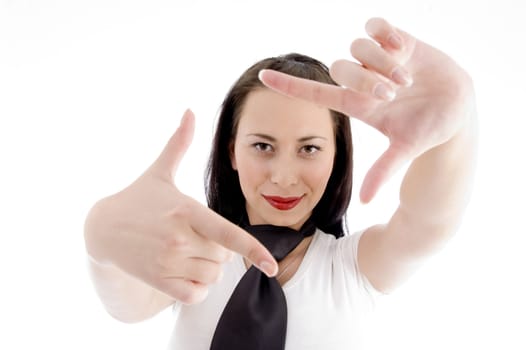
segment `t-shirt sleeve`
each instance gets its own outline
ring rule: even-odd
[[[341,252],[345,262],[351,270],[351,275],[354,277],[359,288],[364,290],[371,298],[373,302],[378,298],[386,294],[377,290],[370,282],[360,269],[358,262],[358,250],[360,239],[365,231],[365,229],[354,233],[347,237],[341,238],[342,242],[341,246],[342,252]]]

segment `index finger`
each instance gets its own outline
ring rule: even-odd
[[[297,77],[273,70],[264,69],[259,72],[259,78],[264,85],[274,90],[287,96],[301,99],[315,103],[350,116],[359,117],[365,114],[370,104],[370,99],[362,94],[343,87]]]
[[[270,277],[275,276],[278,270],[278,265],[270,252],[257,239],[241,228],[216,213],[209,208],[203,207],[196,210],[191,210],[191,227],[201,235],[229,249],[242,255],[252,262],[259,269]]]

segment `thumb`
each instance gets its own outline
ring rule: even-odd
[[[179,127],[171,137],[163,150],[153,165],[154,170],[172,180],[175,175],[180,162],[192,142],[195,126],[195,117],[193,113],[190,109],[187,109],[181,119]]]
[[[391,144],[387,150],[376,160],[367,173],[364,179],[360,192],[360,199],[362,203],[367,203],[371,201],[378,191],[380,187],[392,177],[396,171],[400,169],[408,159],[410,159],[408,151],[398,147],[396,147]]]

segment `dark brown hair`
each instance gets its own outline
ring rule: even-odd
[[[245,71],[232,87],[224,99],[217,124],[214,138],[205,177],[205,188],[208,205],[213,210],[237,225],[246,213],[245,204],[245,199],[242,193],[237,172],[232,168],[230,158],[230,146],[235,138],[240,114],[248,94],[257,89],[265,88],[258,78],[259,71],[263,69],[271,69],[298,77],[336,85],[330,76],[328,69],[324,64],[308,56],[294,53],[286,55],[268,58],[258,62]],[[336,151],[333,169],[323,196],[313,210],[311,218],[319,229],[340,238],[346,233],[345,216],[350,201],[352,189],[353,150],[349,117],[331,110],[336,143]]]

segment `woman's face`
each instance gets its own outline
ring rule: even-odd
[[[335,143],[332,119],[328,109],[304,101],[283,96],[268,89],[264,88],[253,91],[248,95],[241,113],[231,155],[232,166],[238,172],[242,191],[246,200],[246,209],[251,224],[269,224],[299,229],[310,216],[313,209],[321,198],[323,194],[332,171],[335,152]]]

